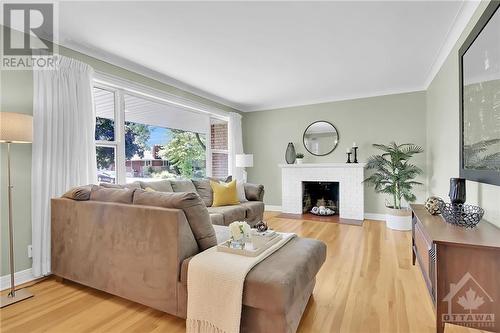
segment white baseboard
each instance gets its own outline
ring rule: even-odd
[[[381,221],[385,221],[386,219],[386,218],[385,214],[373,213],[365,213],[364,215],[365,219]]]
[[[282,206],[274,205],[265,205],[265,211],[281,212],[282,210]]]
[[[35,279],[35,278],[32,273],[32,269],[30,268],[22,271],[16,272],[15,271],[14,277],[15,285],[17,286],[24,283],[29,282]],[[0,290],[4,290],[10,288],[11,284],[10,277],[10,275],[5,275],[0,277]]]

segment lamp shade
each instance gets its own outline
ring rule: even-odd
[[[21,143],[32,143],[32,119],[33,119],[31,115],[17,113],[5,112],[0,112],[0,142]]]
[[[236,167],[242,167],[240,168],[249,167],[253,167],[253,154],[236,154],[235,161]]]

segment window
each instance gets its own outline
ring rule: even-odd
[[[114,84],[95,83],[94,96],[96,115],[96,150],[99,182],[118,183],[132,182],[138,180],[147,181],[159,179],[216,177],[225,178],[228,173],[228,154],[227,121],[215,117],[225,118],[218,115],[214,116],[203,110],[174,101],[170,101],[148,93],[143,93],[135,89],[128,90]]]
[[[226,178],[228,175],[228,156],[229,152],[228,143],[228,123],[225,121],[219,119],[211,118],[210,132],[211,140],[211,154],[212,176],[215,178]]]
[[[206,176],[206,134],[193,131],[206,129],[205,121],[209,118],[198,114],[193,117],[184,112],[177,106],[172,106],[152,101],[142,97],[126,94],[124,95],[125,106],[125,142],[127,183],[140,179],[170,179],[179,177],[188,178],[200,178]],[[183,129],[193,129],[192,131]]]
[[[95,134],[96,146],[97,168],[98,172],[97,177],[99,182],[112,183],[116,183],[116,143],[115,139],[116,135],[115,120],[116,107],[115,106],[115,93],[116,92],[97,87],[93,88],[96,117],[96,127]]]

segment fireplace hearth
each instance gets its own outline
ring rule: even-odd
[[[302,181],[302,210],[303,214],[310,213],[316,215],[326,216],[339,215],[339,182],[309,181]]]

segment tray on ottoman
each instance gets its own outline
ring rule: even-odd
[[[251,257],[257,256],[277,242],[283,238],[279,233],[277,236],[273,238],[265,244],[259,247],[254,247],[252,242],[243,243],[243,248],[239,248],[231,247],[231,240],[228,240],[218,245],[217,246],[217,251],[230,253],[240,255]]]

